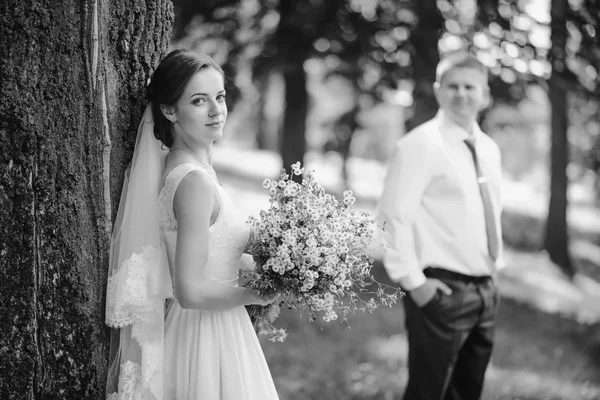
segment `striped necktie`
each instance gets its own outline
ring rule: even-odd
[[[478,158],[473,139],[466,139],[465,142],[471,153],[473,158],[481,197],[483,204],[487,238],[488,250],[489,254],[493,261],[497,260],[499,252],[499,240],[497,232],[496,221],[494,216],[492,200],[488,184],[488,181],[483,172],[479,163]]]

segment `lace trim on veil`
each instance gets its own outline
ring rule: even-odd
[[[118,392],[107,394],[107,400],[152,400],[157,398],[157,394],[162,393],[162,347],[164,323],[164,303],[165,295],[160,292],[160,286],[157,281],[158,277],[148,271],[158,271],[160,264],[165,262],[162,250],[153,246],[145,246],[140,254],[136,253],[123,262],[122,268],[108,279],[107,298],[107,313],[106,324],[115,328],[125,328],[130,326],[131,332],[131,338],[136,340],[142,349],[142,365],[128,359],[120,365]]]
[[[152,400],[157,398],[147,389],[145,389],[141,386],[142,380],[142,369],[140,365],[134,362],[128,361],[121,365],[121,370],[119,380],[119,386],[118,393],[107,394],[106,400]]]
[[[107,394],[107,400],[155,400],[159,398],[158,394],[162,395],[162,370],[158,368],[158,364],[163,357],[158,353],[162,351],[162,345],[155,344],[143,345],[144,351],[148,352],[143,360],[144,368],[139,364],[129,360],[121,364],[119,377],[118,392]]]
[[[141,253],[133,253],[129,259],[124,261],[121,268],[112,276],[108,278],[107,293],[106,324],[115,328],[121,328],[132,324],[145,314],[157,314],[163,306],[163,299],[160,295],[158,282],[151,279],[150,269],[156,271],[160,268],[161,256],[161,250],[152,246],[144,246]]]

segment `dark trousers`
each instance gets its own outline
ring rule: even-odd
[[[444,281],[452,290],[452,295],[445,295],[438,290],[433,299],[419,309],[408,295],[404,298],[409,348],[408,366],[409,370],[409,380],[403,400],[475,400],[480,399],[485,374],[492,352],[496,310],[499,298],[496,286],[490,277],[472,277],[437,268],[427,268],[424,275]]]

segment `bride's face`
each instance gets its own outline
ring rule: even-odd
[[[175,119],[175,135],[183,135],[182,139],[187,142],[188,140],[197,141],[213,141],[221,138],[227,115],[227,109],[225,98],[224,80],[221,73],[212,68],[207,68],[198,72],[192,77],[175,106],[173,115]]]

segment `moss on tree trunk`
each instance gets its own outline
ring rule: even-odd
[[[111,223],[116,213],[124,169],[131,156],[138,122],[142,112],[145,80],[167,48],[172,24],[172,6],[170,1],[101,0],[76,2],[57,0],[47,4],[6,0],[0,4],[0,148],[0,273],[0,399],[60,398],[64,399],[103,398],[108,348],[108,332],[104,324],[104,302]]]

